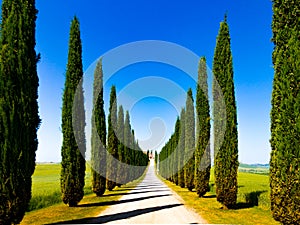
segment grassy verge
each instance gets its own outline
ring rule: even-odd
[[[33,177],[33,197],[30,204],[32,210],[26,213],[21,225],[29,225],[47,224],[78,219],[90,217],[95,217],[110,205],[102,204],[100,203],[115,201],[119,200],[122,196],[133,188],[144,179],[145,174],[138,179],[119,188],[116,188],[112,191],[106,191],[102,197],[96,197],[91,190],[90,174],[87,169],[86,179],[85,196],[79,205],[88,205],[88,207],[69,207],[61,202],[59,180],[59,175],[57,175],[57,169],[60,170],[60,165],[56,164],[54,165],[39,165]],[[58,180],[54,177],[58,176]],[[57,195],[57,190],[60,195]],[[52,176],[53,180],[50,179]]]
[[[251,225],[255,224],[274,225],[279,224],[272,218],[270,208],[268,176],[264,175],[244,173],[240,172],[238,175],[238,185],[239,183],[238,194],[237,209],[231,210],[225,210],[221,209],[221,204],[217,202],[215,192],[213,180],[213,171],[210,184],[211,188],[210,192],[206,194],[204,198],[199,198],[195,192],[191,192],[184,188],[177,186],[171,182],[161,178],[166,184],[182,198],[186,205],[192,208],[209,223],[216,224],[240,224]]]
[[[60,164],[38,164],[33,175],[32,180],[32,197],[27,211],[31,211],[42,208],[50,206],[61,202],[60,183]]]
[[[32,180],[32,197],[27,211],[31,211],[47,207],[61,202],[60,179],[60,171],[61,167],[59,163],[55,164],[38,164],[33,175]],[[91,185],[91,179],[90,168],[88,164],[87,165],[85,180],[85,187],[84,189],[85,195],[92,194]]]

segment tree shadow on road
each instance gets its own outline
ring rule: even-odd
[[[152,187],[150,188],[163,187],[167,187],[165,185],[159,184],[148,184],[150,185],[144,184],[146,185],[139,185],[134,188],[141,188],[139,189],[144,188],[149,188]]]
[[[105,223],[114,221],[119,220],[126,219],[144,214],[165,209],[176,207],[183,205],[184,204],[170,204],[168,205],[159,206],[155,207],[151,207],[143,209],[139,209],[125,212],[107,215],[96,217],[92,217],[74,220],[66,221],[64,221],[56,223],[49,224],[47,225],[62,224],[94,224]]]
[[[120,196],[127,195],[140,194],[154,192],[161,192],[170,191],[167,189],[156,189],[154,190],[139,191],[135,191],[126,193],[116,193],[106,194],[102,196],[104,197],[115,196],[122,195]]]
[[[161,197],[170,196],[170,194],[165,194],[163,195],[156,195],[143,197],[137,198],[127,199],[115,201],[111,201],[103,202],[93,203],[81,204],[76,207],[86,207],[103,206],[107,206],[126,203],[132,202],[139,201],[152,198],[156,198]]]
[[[127,191],[136,190],[132,187],[133,188],[130,187],[128,188],[122,188],[115,190],[112,191],[115,192]]]
[[[216,195],[204,195],[206,196],[202,196],[202,198],[216,198]]]
[[[143,191],[151,189],[150,190],[156,189],[163,190],[171,190],[167,187],[150,187],[146,188],[137,188],[133,190],[138,191]]]

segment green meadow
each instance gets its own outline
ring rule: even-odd
[[[196,192],[191,192],[184,188],[177,186],[170,181],[164,180],[165,183],[182,198],[186,205],[192,208],[204,218],[208,223],[217,224],[243,224],[247,225],[260,224],[269,225],[280,224],[272,218],[270,207],[270,199],[269,176],[261,173],[257,173],[238,172],[238,189],[237,204],[235,208],[227,210],[221,209],[221,204],[217,202],[215,192],[213,170],[211,171],[210,190],[203,198],[199,198]],[[267,169],[263,172],[267,174]],[[257,170],[262,171],[258,167]],[[241,170],[245,168],[242,166]]]
[[[32,178],[32,198],[30,202],[29,207],[27,211],[32,211],[38,209],[44,208],[61,202],[60,181],[60,164],[59,163],[55,164],[37,164],[34,174]],[[86,170],[85,189],[85,195],[92,193],[91,189],[91,185],[90,172],[89,166],[88,165]]]
[[[32,180],[32,198],[30,202],[28,211],[30,211],[42,208],[61,202],[60,195],[60,164],[38,164],[33,175]]]

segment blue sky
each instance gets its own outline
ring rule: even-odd
[[[270,147],[269,143],[270,135],[270,115],[273,72],[271,57],[273,46],[271,38],[272,3],[268,0],[230,0],[226,1],[220,0],[204,1],[200,0],[180,1],[155,0],[151,1],[132,0],[128,1],[116,0],[62,1],[54,0],[48,1],[38,0],[36,6],[39,11],[37,20],[36,35],[37,42],[36,49],[42,56],[41,61],[38,65],[38,72],[40,80],[39,95],[39,104],[42,123],[38,132],[39,146],[37,153],[37,161],[60,161],[60,150],[62,141],[61,128],[61,109],[67,59],[70,22],[75,14],[80,19],[83,50],[83,65],[85,71],[103,54],[121,45],[132,42],[146,40],[159,40],[175,43],[188,49],[200,56],[206,56],[208,66],[212,68],[213,55],[220,23],[227,11],[230,29],[234,69],[234,76],[238,117],[239,147],[239,161],[249,163],[265,163],[269,162]],[[176,117],[178,113],[172,104],[164,99],[152,95],[141,100],[130,108],[131,122],[140,143],[150,138],[152,129],[161,131],[161,142],[166,142],[174,126]],[[119,71],[105,85],[105,106],[107,110],[110,84],[116,84],[119,95],[132,81],[151,76],[164,78],[177,83],[182,89],[186,90],[191,82],[185,73],[171,66],[151,62],[131,65]],[[106,68],[104,63],[104,74]]]

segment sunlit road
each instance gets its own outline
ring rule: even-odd
[[[91,219],[90,223],[100,223],[123,224],[189,224],[206,223],[203,219],[191,210],[184,206],[180,197],[173,193],[155,174],[155,172],[153,160],[151,160],[150,166],[144,179],[138,186],[123,196],[120,200],[120,204],[116,204],[111,206],[100,214],[97,218]]]

